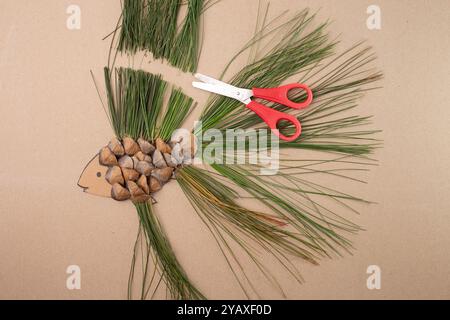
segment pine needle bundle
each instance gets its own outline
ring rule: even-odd
[[[163,0],[148,0],[147,4],[146,13],[143,27],[144,31],[142,39],[143,43],[143,48],[147,49],[152,53],[154,58],[157,59],[168,58],[172,52],[177,31],[177,21],[182,1],[176,0],[169,1]]]
[[[195,72],[197,69],[199,57],[200,43],[200,17],[203,10],[204,0],[190,0],[188,3],[188,11],[181,30],[177,36],[173,46],[169,58],[170,63],[185,72]]]
[[[179,68],[184,71],[195,72],[197,68],[200,51],[200,29],[201,17],[209,2],[202,0],[190,0],[186,1],[178,0],[126,0],[123,2],[122,15],[122,23],[118,46],[119,51],[131,54],[135,54],[137,50],[142,50],[151,52],[154,59],[165,59],[174,66]],[[180,10],[181,6],[187,4],[187,13],[179,27],[178,24]]]
[[[145,19],[144,18],[144,10],[143,1],[137,0],[124,0],[123,4],[122,13],[122,20],[121,31],[118,44],[118,50],[122,52],[128,52],[134,54],[142,48],[143,27]]]
[[[169,102],[164,110],[163,105],[164,95],[169,91],[169,86],[167,82],[162,79],[161,75],[156,75],[140,70],[136,70],[129,68],[121,68],[115,69],[114,79],[111,79],[112,70],[105,66],[104,73],[108,100],[109,116],[111,124],[118,138],[129,136],[134,139],[143,138],[150,141],[154,141],[159,137],[163,137],[165,141],[175,129],[179,128],[195,105],[193,99],[185,95],[180,88],[172,87]],[[161,116],[165,113],[164,117]]]

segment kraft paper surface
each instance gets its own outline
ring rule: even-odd
[[[101,40],[114,29],[120,14],[120,1],[56,0],[27,1],[1,0],[0,5],[0,106],[1,110],[0,213],[0,299],[125,299],[131,258],[139,219],[131,201],[121,203],[87,194],[77,184],[81,171],[113,134],[90,74],[91,69],[104,100],[103,69],[107,62],[110,39]],[[374,48],[378,58],[374,65],[385,73],[379,89],[368,93],[361,101],[357,113],[373,115],[374,127],[384,130],[377,136],[385,142],[373,157],[379,161],[365,177],[368,183],[337,185],[333,178],[325,178],[327,185],[367,199],[375,203],[358,207],[361,214],[351,218],[366,230],[351,238],[355,247],[352,255],[322,261],[318,267],[295,261],[306,283],[299,285],[269,257],[263,258],[290,299],[381,299],[450,298],[450,162],[449,125],[450,113],[449,18],[450,2],[445,0],[376,1],[381,10],[381,30],[368,30],[366,22],[371,1],[289,0],[272,0],[270,10],[272,18],[287,9],[294,11],[308,7],[317,14],[316,24],[331,19],[331,37],[340,39],[338,52],[364,39]],[[245,298],[211,235],[196,214],[176,183],[168,183],[156,197],[158,214],[180,261],[193,281],[209,298],[220,299]],[[227,63],[253,34],[259,4],[256,0],[223,0],[205,12],[204,42],[198,71],[218,77]],[[119,57],[117,64],[163,74],[165,79],[178,86],[200,103],[188,121],[188,128],[197,119],[208,97],[207,93],[192,88],[193,76],[139,54],[133,59]],[[245,260],[261,297],[269,299],[282,299],[281,295]],[[66,283],[68,266],[79,265],[81,272],[81,290],[67,290]],[[81,30],[67,29],[67,8],[74,3],[81,8]],[[381,289],[372,291],[367,288],[368,266],[379,266],[381,273]]]

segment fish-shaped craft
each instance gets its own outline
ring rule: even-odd
[[[140,138],[136,140],[130,137],[125,137],[121,140],[114,138],[94,156],[84,169],[77,184],[87,193],[104,197],[110,197],[118,201],[132,200],[137,203],[146,202],[152,198],[152,194],[158,191],[175,175],[177,170],[183,166],[191,163],[196,150],[193,135],[180,131],[173,134],[171,141],[167,143],[159,138],[151,142]]]

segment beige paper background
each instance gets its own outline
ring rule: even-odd
[[[118,203],[84,194],[76,185],[79,174],[90,158],[112,135],[89,73],[91,68],[101,84],[102,67],[106,64],[109,42],[100,40],[112,30],[120,13],[119,1],[57,0],[26,1],[22,0],[1,0],[0,5],[0,281],[0,299],[125,299],[130,259],[137,226],[136,214],[130,203]],[[307,282],[300,287],[279,269],[273,268],[290,299],[327,299],[450,298],[450,175],[449,171],[450,68],[448,58],[450,38],[449,2],[445,0],[377,1],[382,10],[382,30],[370,32],[366,27],[366,9],[373,1],[327,1],[273,0],[271,6],[272,14],[308,7],[320,10],[318,22],[328,17],[334,21],[331,30],[333,35],[341,34],[342,48],[365,38],[374,48],[379,58],[377,65],[385,74],[384,89],[371,93],[361,101],[361,110],[375,115],[375,124],[383,130],[384,148],[377,153],[380,165],[370,172],[368,185],[351,185],[347,189],[379,203],[362,208],[362,215],[354,219],[368,230],[354,238],[356,249],[353,256],[324,261],[318,268],[298,263]],[[244,298],[207,232],[174,182],[158,195],[158,210],[178,256],[193,280],[210,298]],[[205,74],[218,75],[228,60],[253,32],[258,1],[224,0],[206,13],[204,47],[199,69]],[[190,88],[192,77],[174,69],[144,60],[142,68],[163,73],[166,79],[181,86],[202,105],[208,95]],[[65,287],[67,265],[78,264],[82,271],[82,290],[69,292]],[[69,4],[78,4],[82,11],[82,29],[70,32],[66,27],[66,9]],[[366,287],[366,267],[374,263],[382,268],[382,289],[370,291]],[[257,281],[262,298],[280,298],[279,293],[261,281]],[[141,60],[135,59],[134,66],[139,68]],[[120,64],[128,65],[127,59],[121,59]]]

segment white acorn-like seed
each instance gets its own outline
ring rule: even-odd
[[[134,156],[135,157],[138,159],[140,160],[138,161],[144,161],[145,155],[142,151],[137,152]]]
[[[123,139],[123,143],[124,149],[126,154],[132,156],[136,154],[136,153],[140,151],[140,148],[138,144],[132,138],[128,137],[124,137]]]
[[[167,181],[171,179],[173,171],[173,168],[172,168],[166,167],[168,168],[156,169],[152,172],[151,176],[157,179],[163,184],[167,182]]]
[[[132,200],[133,201],[137,203],[143,203],[149,200],[150,198],[150,196],[143,191],[138,185],[138,184],[132,181],[128,181],[127,183],[127,187],[130,192]]]
[[[138,141],[138,143],[142,152],[147,155],[153,153],[154,149],[155,151],[155,146],[154,146],[149,142],[141,138],[139,138]]]
[[[113,185],[117,183],[122,184],[124,184],[124,178],[123,178],[121,169],[117,166],[113,166],[108,169],[106,173],[105,178],[111,185]]]
[[[139,162],[140,161],[137,157],[133,156],[134,157],[131,157],[133,161],[133,169],[135,169],[136,171],[137,165]]]
[[[105,147],[101,149],[99,155],[99,161],[101,165],[108,166],[113,166],[117,165],[117,161],[116,157],[112,151],[107,147]]]
[[[127,168],[122,168],[122,173],[125,181],[130,181],[128,180],[134,181],[138,180],[139,176],[140,176],[138,172],[136,170]]]
[[[184,155],[188,154],[193,159],[197,150],[198,142],[194,134],[184,129],[178,129],[173,133],[172,137],[171,142],[173,145],[177,143],[181,146]]]
[[[129,191],[121,185],[119,183],[115,183],[112,187],[111,192],[111,197],[115,200],[120,201],[124,201],[130,199],[131,195]]]
[[[131,157],[127,155],[125,155],[120,158],[118,162],[120,167],[123,168],[133,169],[133,161]]]
[[[154,177],[149,177],[149,182],[150,192],[152,192],[153,193],[158,191],[161,190],[162,186],[158,179],[157,179]]]
[[[167,167],[167,165],[163,156],[159,149],[155,150],[155,151],[153,155],[153,164],[158,168],[163,168]]]
[[[126,153],[122,144],[117,138],[114,138],[109,142],[108,147],[115,155],[119,157],[124,155]]]
[[[177,165],[179,165],[183,163],[183,153],[181,147],[182,146],[178,143],[177,143],[173,145],[171,156],[175,159],[175,163],[176,161]]]
[[[167,144],[161,138],[157,138],[156,141],[156,149],[160,151],[162,153],[171,153],[171,147]]]
[[[169,167],[176,168],[177,166],[177,165],[176,161],[172,161],[173,156],[172,158],[171,154],[165,153],[163,155],[166,163]]]
[[[137,185],[147,194],[151,193],[150,192],[150,188],[147,181],[147,177],[145,175],[141,175],[139,179],[137,181]]]
[[[136,170],[141,174],[146,176],[150,176],[151,172],[152,174],[153,166],[147,162],[143,161],[139,161],[137,165]]]
[[[148,163],[153,163],[152,160],[151,156],[147,155],[145,155],[143,161],[150,162]]]

